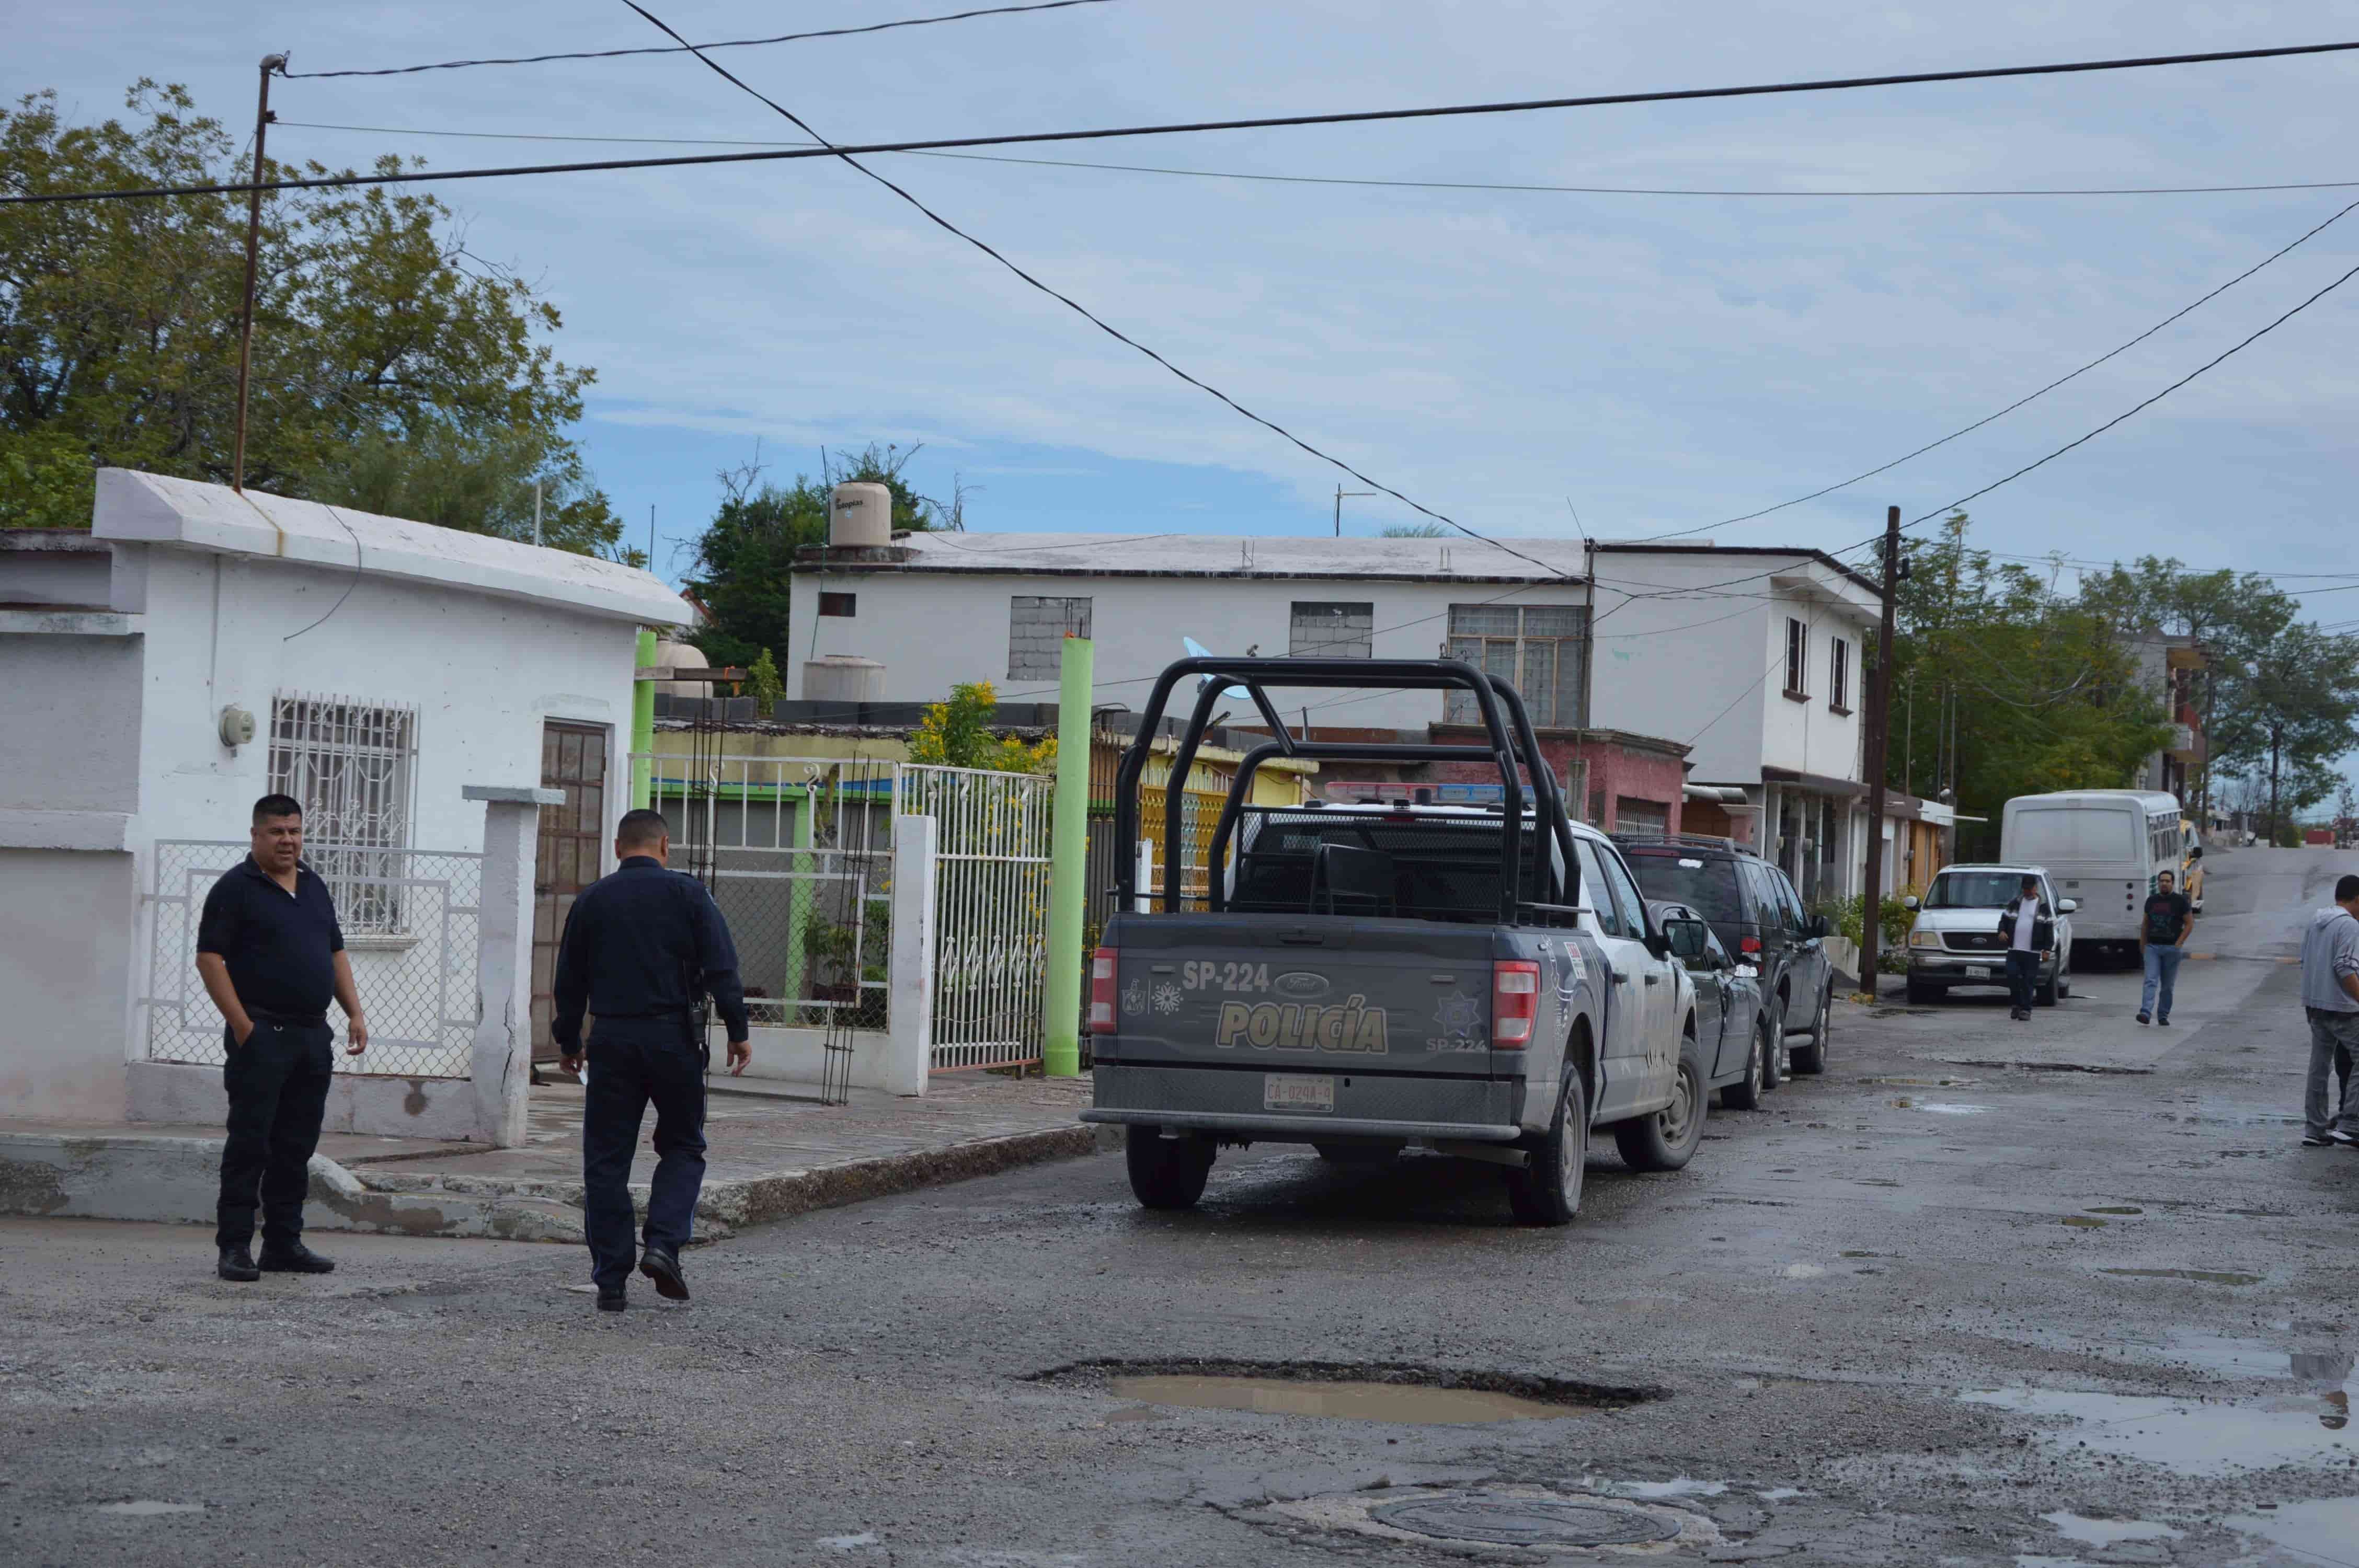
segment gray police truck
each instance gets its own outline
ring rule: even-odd
[[[1701,921],[1655,922],[1614,844],[1569,816],[1521,699],[1512,687],[1462,661],[1197,657],[1175,662],[1159,678],[1116,775],[1116,844],[1138,841],[1138,787],[1151,756],[1169,746],[1169,778],[1187,779],[1216,704],[1243,688],[1272,737],[1244,753],[1212,833],[1201,895],[1185,895],[1186,823],[1168,812],[1156,890],[1125,862],[1090,979],[1094,1096],[1083,1120],[1124,1125],[1133,1192],[1149,1208],[1190,1208],[1201,1198],[1219,1148],[1264,1141],[1310,1143],[1330,1160],[1382,1159],[1411,1146],[1501,1166],[1514,1214],[1529,1224],[1563,1225],[1578,1213],[1591,1135],[1609,1130],[1626,1162],[1647,1171],[1681,1167],[1697,1149],[1712,1088],[1733,1078],[1700,1054],[1684,953],[1706,950]],[[1331,762],[1474,763],[1497,773],[1503,799],[1495,810],[1401,805],[1248,806],[1256,770],[1279,756]],[[1288,729],[1271,691],[1339,687],[1466,692],[1485,737],[1478,745],[1313,741]],[[1193,678],[1198,686],[1189,720],[1167,741],[1163,716],[1176,687]]]

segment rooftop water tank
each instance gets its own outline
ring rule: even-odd
[[[710,661],[701,650],[690,643],[663,639],[658,643],[654,661],[655,667],[676,669],[702,669],[710,667]],[[715,695],[714,684],[708,682],[666,681],[656,684],[657,693],[667,696],[699,697]]]
[[[832,492],[829,543],[832,547],[890,547],[892,528],[892,496],[889,488],[880,483],[861,481],[837,484]]]
[[[803,667],[803,699],[807,701],[856,704],[884,701],[886,665],[876,661],[851,654],[829,654],[807,661]]]

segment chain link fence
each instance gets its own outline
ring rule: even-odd
[[[329,1008],[338,1072],[410,1077],[468,1077],[477,1014],[477,925],[484,860],[481,854],[322,844],[306,846],[305,861],[326,882],[339,911],[365,910],[374,929],[364,934],[347,928],[347,950],[372,1043],[361,1057],[345,1056],[346,1029],[341,1008]],[[146,898],[151,927],[147,1008],[149,1060],[220,1065],[226,1061],[226,1026],[195,971],[196,944],[204,899],[217,880],[245,860],[249,847],[241,841],[158,841],[151,890]]]
[[[762,1026],[817,1028],[835,1024],[877,1031],[886,1027],[890,931],[890,852],[802,849],[716,849],[710,873],[712,892],[733,935],[752,1022]]]

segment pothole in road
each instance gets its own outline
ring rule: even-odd
[[[1272,1514],[1325,1530],[1344,1530],[1404,1543],[1546,1552],[1565,1551],[1629,1556],[1692,1553],[1723,1542],[1713,1521],[1701,1514],[1672,1506],[1596,1496],[1569,1496],[1536,1488],[1490,1487],[1444,1490],[1401,1488],[1271,1504]]]
[[[2060,1451],[2084,1450],[2151,1464],[2182,1475],[2200,1476],[2293,1465],[2349,1466],[2359,1463],[2338,1435],[2348,1410],[2296,1396],[2235,1402],[2195,1399],[2017,1388],[1962,1392],[1962,1400],[2035,1417],[2060,1418],[2067,1424],[2045,1427],[2037,1435],[2043,1446]]]
[[[1461,1370],[1410,1364],[1275,1363],[1190,1359],[1140,1361],[1112,1359],[1076,1364],[1035,1375],[1034,1381],[1058,1386],[1088,1388],[1149,1405],[1412,1424],[1462,1424],[1567,1418],[1595,1411],[1619,1409],[1663,1397],[1662,1390],[1602,1385],[1511,1373]]]
[[[2246,1286],[2261,1283],[2262,1276],[2237,1272],[2168,1268],[2104,1268],[2099,1271],[2109,1275],[2135,1278],[2174,1279],[2232,1286]]]

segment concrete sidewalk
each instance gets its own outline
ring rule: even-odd
[[[822,1106],[801,1086],[715,1079],[707,1116],[708,1169],[698,1217],[704,1238],[819,1208],[1090,1152],[1101,1147],[1101,1133],[1075,1119],[1090,1098],[1089,1079],[1008,1078],[973,1073],[936,1075],[922,1099],[854,1089],[849,1105]],[[532,1089],[526,1144],[509,1149],[332,1134],[323,1137],[314,1163],[306,1225],[321,1229],[560,1241],[581,1239],[581,1088],[568,1082]],[[0,1121],[0,1213],[211,1224],[221,1138],[218,1127]],[[634,1194],[643,1200],[655,1159],[644,1138],[633,1172]]]

